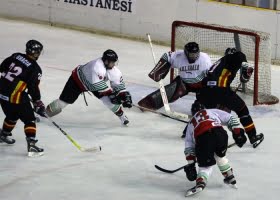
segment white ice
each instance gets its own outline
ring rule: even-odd
[[[130,120],[129,127],[122,127],[119,120],[93,96],[87,95],[88,106],[86,106],[82,96],[73,104],[64,109],[62,113],[52,119],[58,124],[81,145],[85,147],[101,145],[103,150],[99,153],[83,153],[78,151],[60,131],[45,119],[37,124],[39,145],[45,149],[45,155],[38,158],[27,158],[26,145],[22,122],[19,122],[13,132],[16,143],[11,146],[0,144],[0,200],[49,200],[53,199],[66,200],[106,200],[110,199],[143,200],[158,200],[185,199],[184,192],[195,184],[186,179],[183,170],[172,175],[163,173],[154,168],[155,163],[171,170],[186,164],[183,152],[184,148],[184,142],[180,137],[185,124],[148,112],[143,113],[135,108],[125,111]],[[157,84],[150,80],[147,75],[153,66],[153,60],[148,43],[98,35],[93,34],[18,21],[0,19],[0,61],[15,52],[23,52],[27,40],[36,39],[44,43],[44,53],[38,61],[43,70],[43,78],[40,86],[42,93],[42,100],[47,104],[59,96],[73,68],[90,60],[101,56],[104,50],[110,48],[116,50],[119,56],[119,66],[135,103],[142,97],[156,89]],[[225,200],[234,199],[259,199],[279,199],[280,194],[279,155],[280,151],[279,146],[280,137],[279,128],[280,121],[279,104],[271,106],[249,106],[258,132],[263,132],[265,136],[264,142],[255,150],[248,143],[241,149],[235,146],[229,149],[227,154],[235,173],[239,189],[235,190],[230,188],[223,184],[223,178],[216,166],[207,187],[203,192],[192,198],[197,199],[221,199]],[[177,111],[188,113],[194,96],[190,95],[170,106]],[[272,74],[272,93],[279,98],[280,67],[273,65]],[[156,57],[169,50],[168,47],[154,45]],[[4,112],[0,111],[0,121],[4,120]]]

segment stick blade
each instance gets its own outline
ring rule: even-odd
[[[159,170],[160,171],[167,173],[175,173],[171,170],[164,169],[157,165],[155,165],[155,168]]]
[[[84,148],[82,147],[80,150],[83,152],[97,152],[101,151],[101,146],[96,147]]]

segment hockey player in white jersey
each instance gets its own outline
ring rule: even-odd
[[[185,145],[185,151],[184,151],[188,165],[184,168],[187,178],[191,181],[196,180],[196,186],[195,186],[187,191],[186,196],[189,196],[201,191],[205,188],[208,179],[212,172],[212,166],[217,164],[224,178],[224,183],[225,183],[236,188],[236,181],[231,167],[226,157],[226,153],[228,144],[228,137],[227,132],[223,129],[222,125],[226,125],[231,132],[236,144],[241,147],[245,144],[247,139],[242,128],[237,118],[234,117],[230,114],[222,110],[216,109],[204,109],[204,106],[197,101],[193,104],[191,109],[193,116],[186,130]],[[199,167],[197,173],[195,165],[196,161]]]
[[[174,102],[179,98],[191,92],[197,93],[201,89],[202,85],[201,81],[206,77],[208,71],[212,64],[210,57],[206,53],[200,52],[199,45],[194,42],[190,42],[185,45],[184,50],[180,50],[173,52],[164,53],[154,68],[149,74],[150,78],[157,82],[165,78],[171,67],[179,70],[179,75],[169,84],[165,86],[167,97],[169,102]],[[160,91],[158,90],[148,95],[138,102],[140,106],[155,110],[161,108],[163,104]]]
[[[120,118],[122,124],[126,125],[130,122],[124,113],[122,107],[132,108],[132,101],[130,93],[126,89],[125,84],[122,78],[122,73],[115,65],[118,60],[118,57],[115,51],[109,49],[104,52],[102,57],[91,61],[84,65],[80,65],[74,69],[65,86],[59,98],[55,100],[46,107],[47,115],[51,117],[58,114],[69,104],[73,104],[77,99],[80,94],[86,91],[92,92],[96,97],[102,101],[104,105],[108,107],[112,112]],[[108,81],[111,84],[107,84]]]

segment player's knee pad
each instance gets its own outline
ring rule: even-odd
[[[114,113],[119,116],[120,115],[122,114],[122,105],[120,104],[113,104],[108,96],[104,96],[100,98],[100,99],[104,105],[108,108]]]
[[[59,99],[57,99],[55,100],[48,105],[46,109],[46,112],[49,117],[52,117],[60,113],[64,107],[65,108],[68,104],[67,103]]]
[[[231,166],[229,164],[228,159],[224,156],[225,157],[221,157],[215,156],[216,161],[220,171],[222,174],[228,172],[230,169],[231,171]]]
[[[220,157],[216,155],[214,156],[216,160],[218,166],[223,166],[228,164],[228,159],[224,156],[225,157]]]

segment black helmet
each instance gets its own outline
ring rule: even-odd
[[[103,61],[107,60],[109,61],[116,62],[118,60],[118,56],[115,51],[114,51],[110,49],[106,50],[103,54],[102,59]]]
[[[200,51],[199,49],[199,45],[195,42],[190,42],[186,44],[184,48],[184,52],[186,56],[188,59],[189,63],[192,63],[196,61],[196,60],[199,56]]]
[[[227,48],[224,54],[224,55],[233,54],[237,52],[236,48],[229,48],[231,47]]]
[[[43,45],[38,41],[34,40],[29,40],[26,44],[26,53],[29,55],[40,54],[43,49]]]
[[[205,108],[203,104],[201,104],[198,100],[194,100],[196,101],[192,104],[191,111],[192,115],[194,115],[199,111]]]

